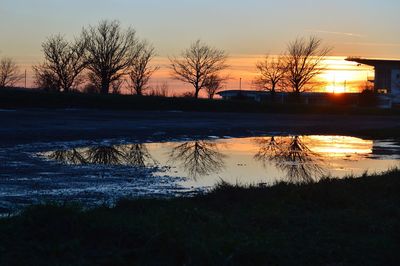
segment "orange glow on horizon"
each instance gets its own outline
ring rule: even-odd
[[[366,82],[368,77],[373,76],[373,68],[366,66],[360,66],[356,63],[345,61],[345,57],[332,56],[327,58],[324,63],[325,70],[317,77],[316,81],[321,84],[313,88],[313,91],[320,92],[344,93],[351,92],[359,92]],[[242,90],[257,90],[253,83],[258,74],[255,64],[263,59],[265,55],[259,55],[231,55],[227,62],[230,67],[221,74],[229,77],[224,89],[229,90],[234,90],[239,89],[239,80],[242,79]],[[166,57],[155,57],[151,64],[160,66],[160,69],[154,73],[149,85],[153,87],[161,84],[167,82],[172,94],[178,95],[191,90],[193,88],[189,85],[171,78],[171,71],[169,68],[169,59]],[[34,87],[32,65],[39,63],[41,59],[36,57],[23,60],[19,57],[18,61],[20,64],[21,71],[27,70],[27,83],[28,87]],[[123,93],[129,93],[129,88],[124,88]],[[23,86],[23,80],[18,85]]]

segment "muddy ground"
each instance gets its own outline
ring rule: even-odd
[[[24,143],[60,141],[65,140],[87,140],[122,137],[128,136],[146,139],[150,136],[167,136],[172,137],[182,135],[248,135],[255,134],[259,131],[266,132],[283,132],[293,134],[355,134],[363,130],[400,127],[400,117],[396,116],[310,115],[276,114],[205,113],[165,111],[161,112],[126,111],[111,111],[72,109],[67,110],[47,109],[0,110],[0,146],[7,146]]]

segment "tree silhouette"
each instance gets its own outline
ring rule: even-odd
[[[35,83],[43,88],[66,92],[70,91],[72,87],[78,87],[79,84],[83,82],[83,78],[80,75],[86,66],[86,61],[84,57],[86,46],[84,39],[78,38],[72,43],[68,42],[63,36],[59,35],[49,37],[42,45],[42,48],[44,53],[45,61],[41,64],[33,67],[35,74]]]
[[[4,88],[8,86],[14,86],[18,81],[22,79],[22,77],[20,73],[17,65],[15,61],[11,58],[7,57],[4,57],[0,59],[0,88]]]
[[[154,47],[150,44],[145,41],[139,44],[140,48],[137,57],[133,59],[129,67],[128,73],[132,88],[135,91],[136,95],[143,95],[144,91],[148,88],[147,86],[150,79],[154,72],[160,68],[157,66],[150,66],[149,64],[151,60],[156,56]]]
[[[224,155],[220,153],[218,149],[217,144],[209,141],[201,140],[197,140],[180,144],[173,149],[170,154],[170,161],[177,163],[187,172],[189,176],[195,180],[199,177],[209,175],[209,174],[218,172],[225,166],[223,159]]]
[[[124,31],[122,31],[119,21],[111,21],[103,20],[96,26],[91,26],[87,29],[83,29],[82,34],[85,40],[86,46],[88,68],[94,76],[96,81],[100,84],[100,91],[104,94],[108,94],[112,83],[119,80],[127,74],[128,68],[133,61],[137,58],[140,50],[140,46],[136,37],[136,33],[131,27]]]
[[[325,67],[323,64],[324,59],[332,49],[325,47],[321,47],[322,41],[315,37],[310,37],[309,39],[299,38],[294,41],[289,43],[287,55],[285,57],[285,66],[287,70],[286,80],[291,87],[294,93],[298,94],[306,90],[306,86],[318,75],[323,71]]]
[[[180,58],[174,57],[170,58],[172,73],[173,77],[178,80],[191,84],[194,88],[194,97],[197,98],[201,89],[205,87],[209,78],[213,75],[218,75],[220,71],[225,70],[228,66],[226,65],[227,55],[223,50],[218,50],[203,43],[199,40],[196,40],[187,50],[183,51]]]
[[[207,93],[209,99],[213,99],[216,93],[221,90],[224,86],[224,84],[227,79],[226,77],[223,77],[216,74],[211,74],[207,79],[204,86]]]
[[[284,56],[272,57],[267,55],[263,61],[257,62],[256,67],[259,73],[259,74],[254,83],[258,89],[268,91],[274,95],[278,88],[282,88],[284,87],[287,68],[285,64]]]

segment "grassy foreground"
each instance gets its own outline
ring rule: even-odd
[[[400,261],[400,170],[394,170],[384,174],[368,176],[358,179],[334,180],[323,180],[315,184],[300,185],[278,184],[272,188],[260,187],[242,188],[222,185],[209,194],[192,198],[123,200],[114,208],[103,207],[85,211],[77,206],[46,206],[32,207],[16,217],[0,219],[0,265],[277,265],[398,265]]]

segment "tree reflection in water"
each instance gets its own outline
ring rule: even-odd
[[[170,154],[170,160],[174,163],[179,162],[179,165],[186,171],[190,178],[192,178],[196,181],[198,177],[204,176],[208,175],[212,173],[217,173],[223,169],[225,165],[223,160],[225,156],[219,151],[216,143],[209,141],[199,140],[181,143],[173,149]]]
[[[138,167],[145,167],[149,164],[153,164],[153,165],[157,164],[156,160],[152,157],[147,148],[145,144],[133,144],[127,146],[127,150],[125,152],[127,164],[135,166]]]
[[[124,161],[124,153],[114,146],[98,146],[90,148],[86,151],[86,157],[88,162],[92,164],[114,165],[118,165],[123,163]]]
[[[260,161],[266,166],[268,162],[270,162],[274,157],[279,155],[281,151],[281,144],[282,140],[280,140],[273,136],[274,137],[266,138],[256,139],[256,143],[260,146],[258,153],[254,156],[255,160]]]
[[[58,161],[63,163],[79,165],[86,164],[111,165],[126,165],[138,167],[146,167],[147,164],[156,164],[156,161],[152,157],[145,144],[130,144],[132,145],[116,146],[111,146],[105,145],[81,149],[59,150],[52,152],[46,156],[50,159]]]
[[[52,152],[48,155],[48,158],[54,160],[70,164],[85,164],[87,163],[86,159],[81,153],[81,152],[76,149],[72,149],[70,150],[59,150]]]
[[[260,146],[259,152],[254,157],[257,161],[261,161],[266,166],[267,162],[271,162],[278,168],[286,173],[288,181],[293,183],[306,182],[310,182],[314,180],[314,178],[322,176],[325,173],[322,167],[323,161],[320,155],[312,151],[304,144],[299,136],[292,137],[280,137],[278,141],[276,137],[273,137],[256,141]]]

